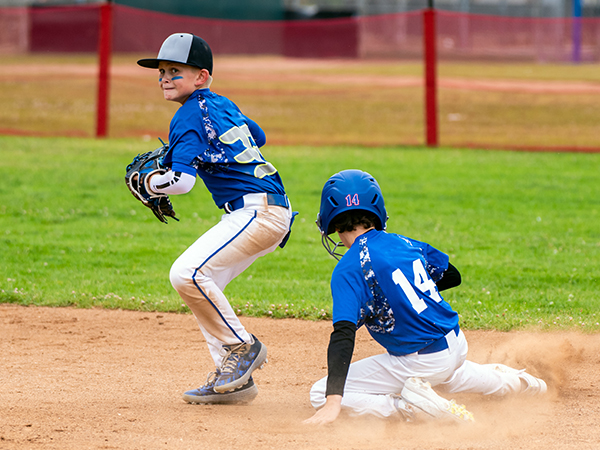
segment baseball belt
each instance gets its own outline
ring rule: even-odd
[[[279,206],[288,208],[290,205],[287,195],[275,194],[267,193],[267,201],[268,205]],[[245,195],[230,202],[224,203],[224,210],[228,213],[235,211],[244,207],[246,202],[244,201]]]
[[[435,353],[444,350],[448,348],[448,342],[445,335],[443,337],[435,341],[423,348],[416,353],[421,354],[426,354]],[[450,332],[454,332],[458,336],[460,329],[459,324]]]

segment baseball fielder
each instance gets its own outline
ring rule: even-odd
[[[417,415],[468,421],[474,420],[472,414],[463,407],[445,399],[432,390],[431,386],[440,386],[450,393],[461,392],[501,395],[512,393],[541,394],[548,390],[545,382],[526,373],[500,364],[482,365],[466,360],[468,345],[460,328],[458,315],[440,295],[440,291],[460,284],[460,273],[450,263],[447,255],[425,243],[385,231],[387,218],[383,195],[376,180],[368,173],[358,170],[346,170],[332,176],[323,188],[317,224],[321,232],[323,244],[329,253],[339,259],[331,277],[331,288],[333,299],[333,327],[328,350],[328,376],[315,383],[310,392],[311,404],[319,410],[306,423],[323,424],[336,419],[342,407],[354,414],[371,414],[382,417],[398,415],[412,421]],[[356,330],[363,325],[386,352],[351,364]],[[341,242],[336,243],[328,235],[338,233]],[[342,255],[337,249],[342,245],[349,249]]]
[[[195,404],[218,403],[243,403],[251,401],[258,393],[251,374],[266,362],[267,349],[257,338],[246,330],[234,312],[223,292],[228,283],[253,263],[257,258],[283,246],[289,235],[293,215],[280,175],[274,166],[265,160],[259,149],[266,143],[265,133],[255,122],[243,114],[232,101],[211,91],[213,60],[210,46],[200,37],[186,33],[177,33],[168,37],[162,45],[157,57],[137,61],[141,67],[158,69],[160,87],[166,100],[182,104],[170,123],[169,149],[161,163],[167,170],[153,172],[139,180],[139,185],[147,189],[149,195],[174,195],[188,193],[195,184],[196,176],[202,179],[218,207],[225,210],[221,220],[188,248],[173,264],[170,273],[171,283],[194,314],[205,338],[216,369],[210,373],[205,384],[199,388],[184,393],[183,400]],[[168,210],[165,214],[174,217],[174,212]]]

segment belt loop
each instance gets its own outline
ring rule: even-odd
[[[228,201],[224,205],[224,210],[225,210],[227,214],[231,213],[231,208]]]
[[[445,338],[447,342],[448,346],[448,349],[450,353],[454,352],[458,344],[458,335],[460,332],[460,328],[457,326],[446,335]]]

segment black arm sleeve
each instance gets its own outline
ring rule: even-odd
[[[448,269],[444,272],[442,277],[436,284],[438,291],[442,291],[451,288],[455,287],[461,284],[461,276],[457,268],[450,263],[448,263]]]
[[[343,395],[344,387],[354,348],[356,331],[356,325],[349,321],[339,321],[334,324],[334,330],[331,335],[328,350],[328,376],[327,381],[326,396],[333,395]]]

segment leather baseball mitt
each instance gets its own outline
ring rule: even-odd
[[[166,217],[171,217],[176,220],[175,212],[169,199],[168,195],[164,194],[151,192],[147,183],[151,176],[155,174],[162,174],[166,173],[166,169],[163,165],[163,159],[169,148],[168,144],[165,144],[161,139],[162,147],[158,148],[153,151],[137,155],[130,164],[127,164],[125,180],[127,186],[135,198],[142,202],[146,207],[150,208],[156,217],[163,223],[167,223]]]

